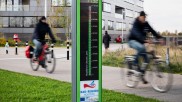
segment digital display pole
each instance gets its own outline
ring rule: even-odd
[[[72,40],[73,45],[72,62],[72,81],[73,85],[72,98],[72,102],[100,102],[102,101],[101,97],[102,97],[102,67],[102,0],[73,0],[72,7],[73,12],[72,15],[73,25],[72,23],[73,28],[72,35],[73,33]]]

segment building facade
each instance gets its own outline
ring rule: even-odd
[[[35,28],[36,24],[41,16],[45,16],[45,0],[0,0],[0,31],[1,35],[3,34],[5,38],[13,38],[14,33],[15,34],[18,34],[21,41],[22,40],[31,40],[31,37],[34,31],[34,26]],[[65,36],[66,30],[63,23],[65,22],[64,17],[71,14],[70,8],[71,6],[71,0],[64,0],[65,1],[63,4],[62,0],[47,0],[47,7],[46,5],[48,21],[55,35],[56,33],[59,38],[62,37],[61,39],[65,39]],[[58,13],[58,11],[60,12],[62,13]],[[64,6],[64,10],[63,8]]]
[[[18,34],[20,39],[25,40],[30,40],[32,35],[34,31],[34,28],[40,17],[45,15],[45,0],[0,0],[0,33],[4,35],[5,38],[13,38],[13,34]],[[111,36],[113,41],[117,36],[121,35],[124,39],[125,38],[132,26],[133,20],[137,17],[139,12],[143,10],[143,0],[103,0],[103,15],[102,24],[103,32],[108,31]],[[47,12],[47,16],[50,22],[49,22],[54,34],[56,34],[61,40],[65,40],[66,36],[66,33],[71,32],[66,29],[66,28],[70,28],[70,22],[66,27],[64,23],[69,23],[63,21],[68,21],[62,18],[67,17],[71,18],[71,0],[47,0],[47,4],[46,8]],[[57,13],[58,12],[60,12],[61,10],[61,14]],[[63,9],[57,9],[59,8],[65,8]]]
[[[128,35],[133,23],[135,19],[139,14],[139,12],[144,10],[143,5],[144,0],[103,0],[103,16],[102,23],[103,35],[105,31],[109,31],[108,32],[111,36],[113,41],[120,35],[125,40],[127,36]]]

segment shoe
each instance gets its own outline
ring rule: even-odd
[[[47,68],[47,65],[43,64],[42,65],[41,64],[42,68]]]
[[[148,84],[148,80],[147,82],[145,79],[143,74],[141,77],[141,79],[143,83],[144,84]]]

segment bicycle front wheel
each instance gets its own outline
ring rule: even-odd
[[[46,57],[45,62],[47,66],[46,71],[48,73],[53,73],[55,69],[56,63],[56,59],[54,55],[54,53],[49,53],[45,55],[47,56]]]
[[[160,61],[158,62],[153,66],[152,71],[152,75],[151,80],[152,78],[151,82],[153,89],[157,91],[162,93],[167,92],[171,89],[173,81],[173,75],[172,75],[170,67],[167,65],[165,61]]]

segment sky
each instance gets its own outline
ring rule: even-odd
[[[178,30],[178,32],[182,32],[182,0],[144,0],[144,9],[148,15],[147,20],[148,18],[149,23],[155,28],[155,30],[162,32],[167,30],[171,32],[175,32],[175,30]]]

